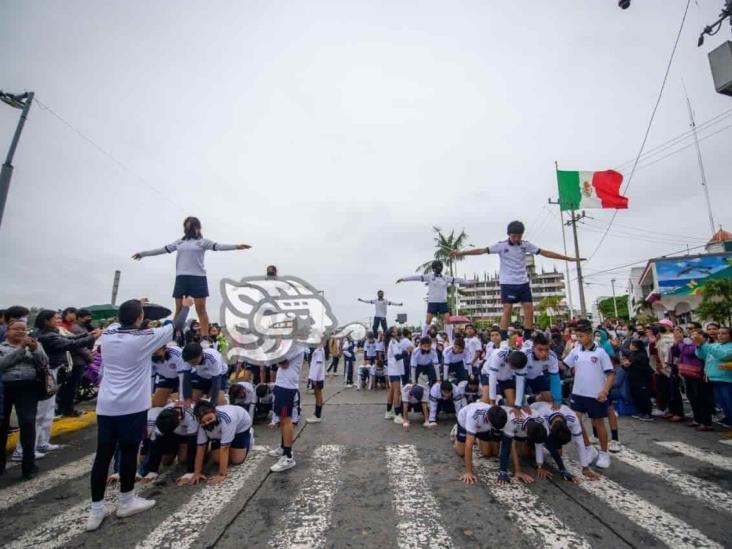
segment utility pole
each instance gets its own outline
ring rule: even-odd
[[[569,263],[565,260],[565,271],[567,295],[570,313],[570,321],[572,317],[573,305],[572,291],[570,280]],[[562,230],[563,246],[563,250],[565,257],[567,254],[566,233],[563,212],[560,206],[560,223]],[[553,201],[548,198],[548,203],[552,205],[559,205],[560,201]]]
[[[619,318],[616,299],[615,289],[614,285],[616,280],[614,277],[612,280],[611,278],[612,293],[614,309],[615,318],[617,319]]]
[[[22,110],[12,141],[5,160],[0,171],[0,225],[1,225],[6,202],[13,170],[12,161],[34,96],[34,92],[29,92],[19,95],[8,94],[0,91],[0,100],[11,106]]]
[[[118,295],[119,283],[121,274],[121,270],[115,270],[112,292],[111,303],[112,305],[116,305],[117,295]]]
[[[707,207],[707,212],[711,231],[711,235],[715,235],[716,231],[709,192],[706,179],[702,156],[698,138],[697,131],[692,108],[690,102],[685,86],[682,80],[690,121],[690,126],[692,129],[701,177],[701,185],[703,189]]]
[[[585,298],[583,284],[583,278],[580,257],[579,245],[577,231],[577,223],[586,216],[584,211],[580,214],[575,214],[575,210],[570,210],[570,218],[566,224],[572,226],[575,251],[577,278],[579,290],[580,308],[580,313],[582,318],[586,318],[587,315]]]

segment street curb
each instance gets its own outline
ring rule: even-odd
[[[51,437],[73,432],[86,428],[96,423],[96,411],[85,412],[82,416],[76,417],[63,417],[53,421],[51,431]],[[19,432],[9,434],[6,447],[6,451],[13,451],[18,441]]]

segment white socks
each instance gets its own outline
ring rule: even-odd
[[[134,500],[135,494],[134,489],[126,493],[120,492],[119,496],[119,500],[120,504],[125,505],[129,504]]]
[[[424,324],[422,329],[421,336],[422,337],[426,337],[428,333],[430,328],[430,324]]]
[[[445,325],[445,330],[447,334],[449,343],[452,344],[453,340],[453,329],[454,329],[453,325],[449,324]]]

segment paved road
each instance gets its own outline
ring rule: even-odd
[[[88,476],[96,431],[91,428],[60,438],[66,448],[40,462],[44,474],[31,482],[19,483],[17,467],[0,478],[0,538],[6,547],[300,547],[574,547],[732,547],[732,446],[719,444],[719,435],[695,432],[685,426],[622,420],[621,436],[628,449],[615,458],[603,481],[578,485],[556,481],[543,481],[530,486],[499,486],[494,482],[496,465],[492,460],[476,460],[481,483],[467,488],[459,480],[463,465],[449,444],[450,421],[429,432],[417,424],[408,434],[399,426],[384,420],[384,392],[344,390],[339,380],[328,378],[325,421],[318,425],[300,425],[295,446],[296,468],[278,475],[268,472],[273,461],[262,448],[276,445],[280,437],[259,424],[255,429],[257,450],[219,487],[176,487],[173,481],[177,471],[167,472],[145,492],[159,502],[148,514],[127,519],[109,518],[97,533],[82,532],[88,505]],[[312,396],[304,395],[304,415],[312,412]]]

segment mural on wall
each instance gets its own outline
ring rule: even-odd
[[[709,281],[724,278],[732,278],[732,252],[723,254],[713,254],[687,258],[672,258],[655,260],[655,265],[659,291],[664,296],[677,296],[700,295],[705,284]]]

